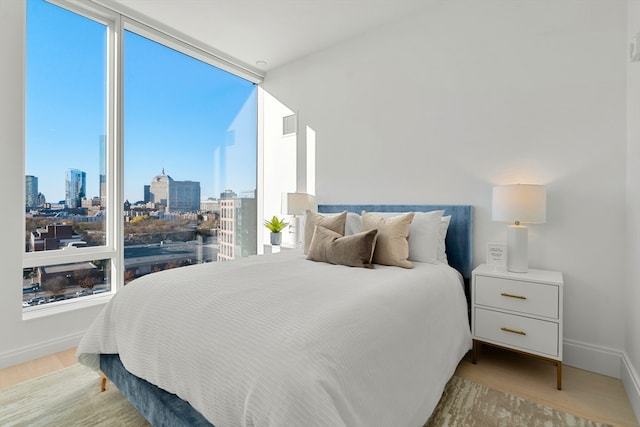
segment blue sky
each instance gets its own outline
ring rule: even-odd
[[[225,188],[238,192],[255,188],[256,144],[256,87],[249,82],[127,31],[124,38],[125,136],[125,197],[130,201],[142,200],[144,186],[163,170],[174,179],[200,181],[202,198],[217,197]],[[28,0],[27,55],[26,174],[39,177],[39,189],[51,203],[64,199],[64,178],[66,169],[76,168],[87,172],[87,197],[98,196],[99,162],[99,139],[105,132],[105,51],[106,27],[39,0]],[[233,168],[215,167],[221,157]]]

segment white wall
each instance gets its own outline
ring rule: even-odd
[[[506,240],[506,226],[490,221],[491,186],[517,182],[547,184],[548,223],[530,227],[530,266],[563,271],[565,282],[565,363],[619,377],[621,356],[629,339],[625,334],[626,250],[626,136],[627,23],[625,2],[586,2],[579,0],[536,2],[492,0],[441,2],[407,18],[268,73],[263,87],[293,109],[300,111],[317,134],[317,203],[458,203],[475,205],[475,265],[486,259],[486,242]]]
[[[296,168],[292,168],[287,165],[295,165],[297,161],[296,134],[283,135],[283,118],[295,113],[269,94],[262,90],[262,103],[260,112],[263,116],[262,123],[263,153],[263,176],[261,180],[263,187],[263,218],[259,218],[259,225],[265,219],[269,219],[275,215],[282,219],[286,216],[282,209],[282,193],[296,192]],[[290,231],[289,226],[283,233],[283,245],[295,245],[295,238]],[[270,244],[270,233],[265,229],[263,233],[263,245]]]
[[[638,419],[640,420],[640,351],[640,180],[640,60],[628,63],[628,94],[627,127],[628,131],[627,148],[627,215],[628,245],[626,250],[628,265],[626,282],[627,286],[626,295],[626,352],[625,363],[632,374],[625,375],[623,370],[623,380],[629,395],[635,397],[631,401]],[[640,0],[628,0],[628,23],[627,40],[632,40],[640,34]],[[636,38],[636,50],[640,53],[640,40]]]

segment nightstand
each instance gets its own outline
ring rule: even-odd
[[[561,272],[531,269],[526,273],[512,273],[501,267],[482,264],[473,270],[471,295],[472,307],[473,363],[477,363],[477,348],[480,343],[501,347],[554,362],[557,367],[557,389],[562,389],[563,298],[563,278]]]
[[[273,254],[278,253],[284,251],[297,249],[293,246],[285,245],[278,245],[264,244],[263,247],[263,253],[266,254]]]

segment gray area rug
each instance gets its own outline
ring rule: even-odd
[[[100,379],[97,373],[81,365],[74,365],[69,367],[0,391],[0,426],[117,426],[136,427],[150,425],[110,382],[105,392],[99,392]],[[454,376],[447,385],[442,399],[425,427],[490,427],[494,426],[561,427],[605,427],[606,425],[581,418],[511,395]]]
[[[105,392],[100,393],[100,377],[98,373],[82,365],[77,364],[63,369],[0,391],[0,426],[6,427],[11,426],[61,426],[88,426],[121,426],[126,427],[149,426],[147,422],[110,382]]]
[[[459,377],[453,376],[446,386],[441,399],[425,427],[510,427],[515,426],[538,427],[612,427],[609,425],[596,422],[569,414],[520,397],[492,389],[484,385],[475,383]]]

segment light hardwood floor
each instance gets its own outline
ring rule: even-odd
[[[77,363],[75,356],[75,348],[40,358],[22,364],[0,369],[0,390],[25,381],[32,379]]]
[[[620,427],[639,427],[621,380],[564,365],[563,366],[563,390],[556,390],[556,366],[551,362],[498,348],[482,345],[479,350],[477,365],[472,365],[470,353],[465,357],[456,370],[457,375],[478,383],[485,384],[494,389],[520,396],[575,415]]]
[[[563,366],[563,391],[556,390],[556,368],[552,363],[512,352],[487,346],[481,346],[477,365],[472,365],[470,354],[465,357],[456,370],[457,375],[478,383],[485,384],[489,387],[516,395],[583,417],[621,427],[640,427],[635,417],[620,380],[567,366]],[[0,369],[0,390],[76,363],[75,356],[75,348],[9,368]]]

